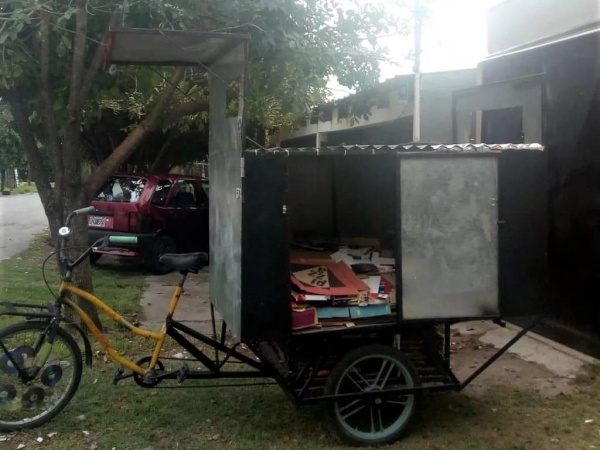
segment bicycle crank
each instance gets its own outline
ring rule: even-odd
[[[157,385],[162,379],[156,375],[160,372],[164,371],[164,366],[161,361],[157,361],[155,368],[143,375],[137,373],[133,373],[133,377],[135,382],[140,386],[146,388],[151,388]],[[148,356],[139,360],[136,364],[141,367],[148,366],[152,358]]]

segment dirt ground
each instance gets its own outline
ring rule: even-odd
[[[559,376],[540,364],[525,360],[513,353],[508,352],[503,355],[481,374],[463,391],[469,395],[479,396],[484,394],[492,388],[499,386],[503,386],[531,392],[535,392],[544,397],[550,397],[558,395],[572,393],[575,388],[570,378]],[[451,353],[452,367],[457,377],[461,380],[465,379],[482,364],[498,351],[491,345],[481,343],[476,335],[461,335],[460,332],[455,331],[452,337]]]

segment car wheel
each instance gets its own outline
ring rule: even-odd
[[[166,253],[176,253],[176,243],[170,236],[157,236],[154,240],[148,256],[145,261],[148,270],[156,274],[165,274],[171,272],[170,268],[160,263],[159,258]]]

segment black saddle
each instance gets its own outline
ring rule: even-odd
[[[209,264],[208,254],[204,252],[195,252],[197,253],[175,254],[163,254],[159,259],[160,263],[174,270],[196,272]]]

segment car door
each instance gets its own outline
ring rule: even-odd
[[[167,202],[167,208],[171,211],[169,216],[172,220],[169,226],[178,245],[178,251],[194,251],[203,249],[207,249],[208,237],[208,199],[199,181],[194,179],[179,179],[174,182],[171,193]]]

